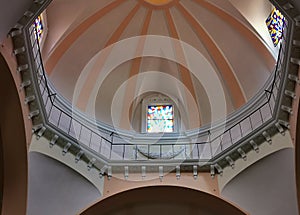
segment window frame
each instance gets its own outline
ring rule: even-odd
[[[142,112],[141,128],[141,132],[150,135],[160,134],[164,133],[169,134],[178,133],[179,129],[179,116],[177,107],[174,101],[168,97],[163,95],[153,95],[146,98],[142,99]],[[148,132],[147,125],[148,127],[148,117],[147,119],[148,113],[148,106],[159,106],[161,105],[171,105],[173,109],[173,122],[174,127],[173,132]]]

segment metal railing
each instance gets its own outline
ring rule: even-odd
[[[224,124],[216,125],[211,129],[200,129],[200,132],[191,132],[183,136],[177,135],[169,136],[167,141],[161,140],[154,144],[150,144],[157,141],[148,137],[141,143],[134,143],[130,138],[134,135],[129,132],[127,137],[125,134],[119,135],[114,129],[99,123],[96,124],[91,120],[74,110],[70,104],[66,104],[61,95],[59,95],[49,81],[44,69],[38,40],[37,39],[34,25],[31,25],[27,33],[30,39],[30,51],[32,56],[33,74],[36,85],[36,92],[41,101],[42,105],[44,119],[49,126],[59,134],[63,134],[71,143],[81,146],[95,154],[107,162],[132,161],[155,161],[157,160],[169,162],[181,160],[207,162],[218,157],[237,145],[241,143],[255,132],[275,120],[278,107],[279,98],[282,93],[283,78],[285,72],[282,68],[284,63],[286,49],[286,42],[289,36],[285,32],[276,67],[264,89],[259,92],[255,99],[244,106],[242,110],[232,115],[225,123],[225,130],[221,133],[217,132]],[[286,25],[286,30],[290,27]]]

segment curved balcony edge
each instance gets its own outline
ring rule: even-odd
[[[201,128],[199,130],[189,131],[182,135],[164,137],[166,142],[153,145],[146,144],[149,139],[136,143],[130,142],[136,134],[123,132],[118,136],[112,127],[99,123],[95,124],[89,119],[77,111],[71,112],[70,104],[55,93],[54,89],[47,81],[40,54],[39,47],[32,25],[34,18],[44,10],[51,1],[35,2],[30,10],[35,15],[22,17],[11,33],[15,50],[25,47],[24,51],[15,53],[19,65],[18,70],[21,74],[31,113],[30,117],[34,125],[33,130],[38,138],[44,135],[49,141],[49,146],[58,145],[62,148],[62,153],[72,153],[89,165],[99,170],[100,174],[108,174],[109,168],[113,167],[117,171],[124,171],[124,166],[134,167],[151,166],[156,167],[161,166],[177,168],[179,165],[183,171],[194,171],[196,166],[198,171],[208,171],[220,173],[221,169],[232,164],[237,159],[243,158],[251,150],[255,150],[264,142],[272,142],[272,136],[278,133],[284,134],[285,130],[289,128],[289,116],[292,112],[291,107],[295,85],[299,82],[298,71],[295,67],[299,64],[300,60],[295,57],[291,47],[297,46],[293,43],[295,30],[300,28],[299,23],[294,18],[298,14],[291,8],[280,5],[278,1],[271,0],[286,16],[289,24],[286,31],[284,44],[281,50],[282,53],[278,59],[276,70],[265,86],[265,90],[263,90],[241,109],[230,116],[227,122],[225,131],[219,133],[218,126],[225,122],[218,122],[213,126]],[[70,118],[67,129],[60,119],[63,115]],[[53,116],[59,115],[59,120],[55,121]],[[81,135],[83,131],[88,132],[88,136]],[[116,140],[122,135],[123,141]],[[174,156],[176,151],[182,152]],[[259,104],[259,108],[253,108]]]

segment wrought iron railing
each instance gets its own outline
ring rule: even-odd
[[[217,159],[238,146],[258,131],[269,124],[277,121],[277,110],[280,106],[279,102],[283,92],[283,83],[286,71],[283,69],[286,58],[285,54],[289,48],[285,45],[290,41],[288,33],[289,26],[287,24],[276,67],[265,86],[255,97],[240,110],[236,112],[225,121],[215,125],[188,132],[184,135],[169,135],[166,139],[162,139],[158,141],[154,138],[145,137],[144,141],[134,142],[131,137],[136,134],[124,131],[121,135],[113,128],[98,122],[95,124],[92,120],[73,109],[71,104],[65,101],[50,83],[44,69],[38,40],[35,34],[35,28],[32,24],[26,32],[30,40],[28,45],[32,63],[32,76],[35,81],[36,93],[40,99],[44,121],[53,131],[67,139],[68,142],[88,150],[97,157],[108,163],[118,163],[122,162],[125,166],[126,161],[138,164],[142,161],[146,161],[150,163],[159,161],[169,163],[181,161],[188,163],[206,163]],[[220,133],[218,129],[225,126],[225,130]],[[143,135],[139,135],[139,140],[143,139]]]

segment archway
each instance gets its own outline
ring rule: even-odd
[[[197,214],[232,214],[230,215],[246,214],[231,204],[215,196],[202,192],[191,189],[172,186],[155,186],[151,187],[144,187],[123,192],[112,196],[100,201],[81,213],[83,215],[92,215],[100,213],[104,215],[131,214],[131,215],[140,214],[148,215],[153,214],[188,214],[192,215]]]
[[[0,69],[1,73],[0,84],[0,96],[1,100],[0,111],[0,121],[1,145],[3,156],[1,168],[3,179],[3,189],[2,210],[2,214],[26,214],[27,192],[27,151],[25,131],[21,105],[15,83],[10,70],[3,56],[0,54]]]

